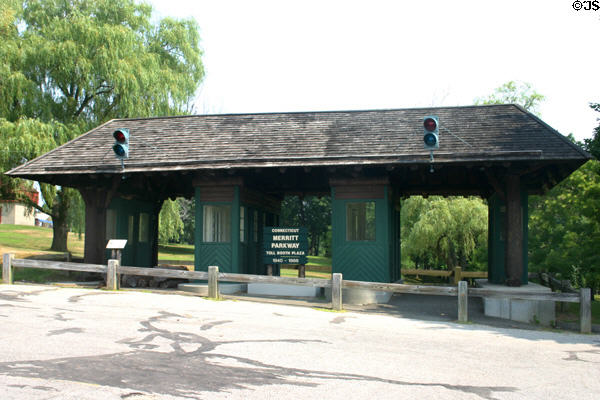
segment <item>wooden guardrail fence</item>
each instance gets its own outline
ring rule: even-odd
[[[435,270],[413,269],[402,269],[402,275],[429,276],[448,278],[453,277],[454,284],[456,284],[463,279],[470,278],[487,278],[488,276],[487,271],[463,271],[461,267],[455,267],[455,270]]]
[[[332,292],[332,309],[343,310],[342,288],[353,288],[400,293],[457,296],[458,300],[458,322],[468,322],[468,296],[506,298],[514,299],[548,301],[571,302],[580,303],[580,332],[585,333],[591,333],[591,289],[582,287],[578,293],[551,293],[502,291],[477,288],[468,289],[467,282],[459,281],[456,286],[429,286],[343,280],[341,273],[332,273],[332,280],[307,278],[298,278],[228,273],[219,273],[217,266],[209,266],[208,272],[120,266],[118,260],[109,260],[108,265],[98,265],[64,262],[21,259],[14,259],[11,254],[3,254],[2,281],[7,284],[13,284],[13,268],[16,267],[95,272],[106,274],[107,288],[111,290],[118,290],[119,284],[118,274],[122,274],[197,280],[207,280],[209,297],[219,298],[219,281],[245,283],[270,283],[330,288]]]

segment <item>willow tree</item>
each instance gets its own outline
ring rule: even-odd
[[[427,267],[453,269],[457,266],[469,269],[484,269],[487,244],[487,207],[483,200],[478,198],[464,198],[456,197],[447,199],[435,196],[427,199],[420,196],[414,196],[402,201],[402,256],[409,259],[418,267]]]
[[[180,215],[180,206],[177,200],[166,199],[163,204],[159,214],[159,230],[158,235],[159,243],[179,242],[180,239],[184,232],[184,224]]]
[[[129,0],[0,0],[0,69],[0,149],[2,153],[0,172],[4,172],[59,145],[112,118],[160,116],[185,114],[191,112],[193,99],[203,77],[198,28],[194,20],[178,20],[167,18],[152,22],[152,7]],[[53,250],[66,251],[69,214],[75,204],[81,203],[78,193],[73,189],[40,184],[45,206],[36,205],[20,194],[25,183],[3,176],[0,185],[1,195],[17,198],[51,215],[54,222]]]

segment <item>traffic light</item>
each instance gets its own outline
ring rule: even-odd
[[[439,127],[438,129],[439,122],[437,116],[426,116],[423,121],[424,129],[424,134],[423,138],[424,144],[424,148],[431,150],[439,148]]]
[[[122,160],[128,158],[129,154],[129,129],[121,128],[114,131],[113,135],[115,142],[113,146],[113,150],[117,158]]]

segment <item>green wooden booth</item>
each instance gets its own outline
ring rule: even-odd
[[[132,199],[126,199],[115,196],[111,201],[106,213],[106,241],[113,239],[126,239],[127,243],[122,252],[121,259],[122,265],[145,267],[150,267],[154,265],[153,254],[157,241],[158,229],[157,206],[155,202],[151,202]],[[105,254],[107,259],[110,257],[110,250],[106,250]]]
[[[393,282],[400,279],[400,225],[399,198],[394,195],[394,191],[385,178],[384,179],[360,180],[332,181],[332,273],[343,273],[344,279],[353,280],[379,282]]]
[[[218,266],[221,272],[256,274],[266,274],[266,268],[263,262],[262,240],[264,227],[278,225],[280,201],[270,196],[266,196],[244,185],[241,178],[209,182],[203,181],[195,183],[196,212],[195,217],[195,271],[207,271],[209,266],[214,265]]]

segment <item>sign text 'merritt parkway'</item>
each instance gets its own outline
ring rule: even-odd
[[[265,227],[263,236],[264,250],[264,264],[305,264],[307,261],[308,241],[306,228],[274,227]]]

